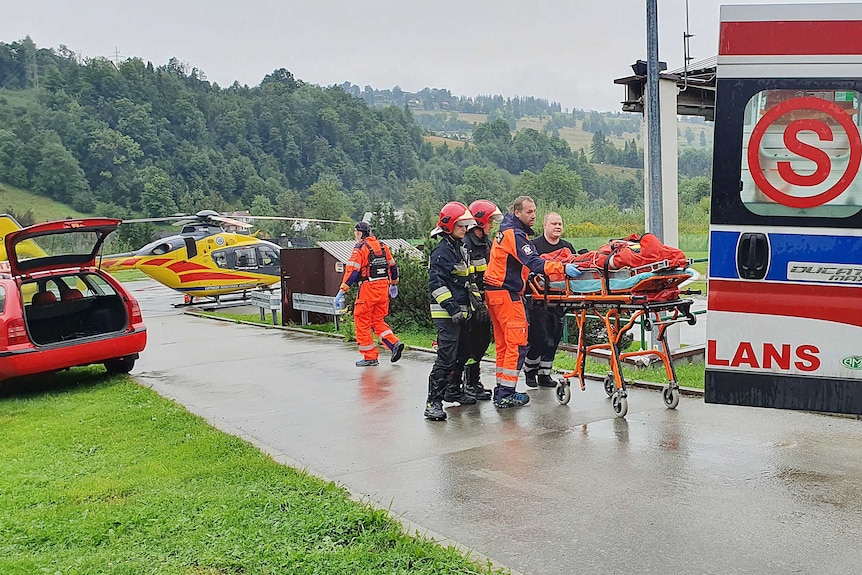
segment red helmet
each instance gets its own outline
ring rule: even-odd
[[[462,203],[453,201],[448,203],[441,209],[437,227],[430,232],[432,236],[442,233],[450,234],[453,232],[456,222],[466,223],[469,228],[475,226],[476,222],[473,216],[466,206]]]
[[[502,220],[503,216],[499,208],[492,201],[481,199],[470,204],[469,209],[476,220],[478,225],[484,228],[492,221],[497,222]]]

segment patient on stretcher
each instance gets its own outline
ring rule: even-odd
[[[564,277],[550,277],[550,289],[555,292],[566,292],[575,295],[602,294],[610,295],[617,294],[646,295],[650,301],[667,301],[679,298],[679,285],[694,276],[695,272],[687,267],[688,261],[681,250],[662,244],[654,234],[645,234],[641,237],[631,236],[622,240],[613,240],[596,251],[574,254],[565,248],[542,256],[547,259],[576,264],[583,273],[576,279],[568,279],[568,292]]]

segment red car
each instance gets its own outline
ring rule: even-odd
[[[95,259],[106,237],[117,229],[121,219],[93,218],[42,223],[8,233],[4,241],[8,261],[0,262],[0,382],[11,378],[53,372],[77,366],[102,363],[110,373],[129,373],[146,344],[147,334],[138,302],[116,279],[96,267]]]

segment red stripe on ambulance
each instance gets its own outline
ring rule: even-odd
[[[720,28],[719,56],[745,56],[758,55],[769,56],[862,54],[862,21],[856,20],[844,21],[778,21],[722,22]]]
[[[729,280],[710,279],[708,307],[710,311],[720,311],[781,316],[822,320],[862,327],[862,314],[857,312],[862,291],[859,286],[834,286],[815,284],[764,282],[748,282]]]

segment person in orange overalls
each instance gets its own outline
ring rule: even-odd
[[[541,274],[564,274],[575,278],[581,273],[576,265],[544,260],[537,253],[529,237],[535,234],[532,228],[536,218],[536,204],[529,196],[522,196],[515,199],[512,211],[505,215],[491,247],[489,261],[484,276],[486,302],[492,322],[496,349],[496,385],[493,395],[493,402],[496,407],[503,408],[522,406],[529,402],[529,394],[516,392],[517,381],[525,359],[528,340],[528,326],[523,299],[527,279],[530,273]]]
[[[344,294],[355,284],[359,283],[359,291],[354,303],[354,317],[356,340],[363,358],[355,363],[356,367],[378,366],[378,350],[372,334],[372,329],[391,352],[390,362],[397,362],[401,357],[404,347],[384,318],[388,314],[390,297],[397,297],[398,268],[388,247],[377,240],[367,222],[359,222],[355,225],[354,232],[356,242],[349,260],[345,265],[345,271],[339,293],[336,297],[336,306],[343,302]]]

